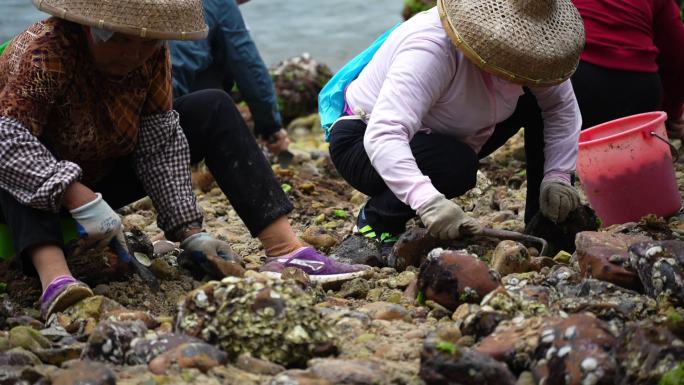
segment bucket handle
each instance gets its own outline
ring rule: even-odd
[[[664,138],[652,130],[649,134],[654,137],[662,141],[668,145],[670,149],[673,160],[673,163],[677,163],[679,159],[680,155],[679,150],[674,146],[665,138]]]

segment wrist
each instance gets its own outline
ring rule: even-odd
[[[87,204],[101,198],[101,195],[95,193],[89,188],[79,182],[73,182],[65,191],[62,200],[62,205],[70,211],[81,208]]]
[[[183,242],[193,235],[204,231],[200,223],[191,223],[189,224],[181,225],[172,230],[166,232],[166,239],[176,242]]]

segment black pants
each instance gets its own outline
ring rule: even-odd
[[[276,219],[289,213],[293,207],[276,179],[268,163],[229,95],[219,90],[203,90],[180,97],[174,101],[174,109],[180,114],[180,122],[190,145],[192,164],[204,160],[222,190],[253,236],[258,234]],[[51,244],[63,246],[60,224],[60,215],[32,208],[21,204],[4,190],[0,190],[0,213],[4,222],[8,224],[17,253],[23,256],[30,247]],[[147,195],[137,179],[130,158],[121,158],[105,178],[89,187],[93,190],[101,193],[110,206],[117,209]]]
[[[543,175],[544,156],[543,125],[541,112],[533,95],[527,92],[520,98],[514,114],[508,119],[497,125],[493,134],[478,155],[467,145],[452,137],[444,135],[417,133],[409,144],[417,164],[422,173],[429,177],[434,187],[449,199],[463,194],[475,186],[478,167],[478,160],[492,153],[518,132],[521,127],[525,127],[525,149],[527,160],[527,174],[528,188],[525,218],[528,222],[539,210],[539,189]],[[371,164],[363,145],[366,124],[359,120],[340,120],[332,127],[330,141],[330,152],[332,161],[343,178],[354,188],[371,197],[364,209],[368,221],[376,230],[396,233],[404,231],[405,222],[417,215],[412,209],[397,198]]]
[[[655,73],[648,73],[617,70],[605,68],[581,61],[576,72],[572,75],[572,83],[583,118],[583,130],[605,122],[630,115],[659,110],[661,103],[662,87],[659,75]]]

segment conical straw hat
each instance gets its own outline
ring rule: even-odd
[[[38,9],[60,18],[84,25],[91,26],[110,31],[146,38],[168,40],[197,40],[205,38],[208,33],[208,28],[204,20],[202,0],[32,0]]]
[[[579,13],[570,0],[438,0],[439,11],[444,27],[454,44],[467,58],[486,71],[515,83],[536,86],[548,86],[557,84],[569,78],[574,72],[578,64],[585,38],[583,22]]]

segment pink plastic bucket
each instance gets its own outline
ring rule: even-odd
[[[587,129],[580,134],[577,168],[577,172],[589,202],[605,226],[639,220],[643,216],[650,214],[661,216],[669,216],[677,213],[681,206],[681,202],[664,123],[668,116],[663,112],[651,112],[618,119]]]

